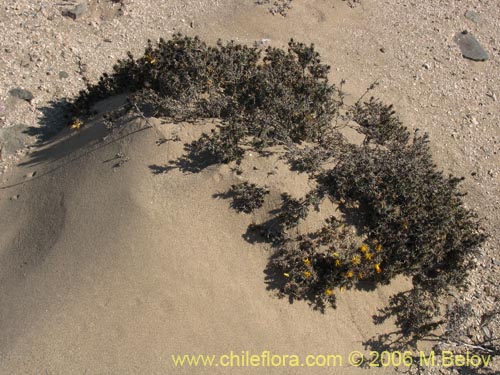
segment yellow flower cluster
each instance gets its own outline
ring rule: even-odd
[[[352,264],[357,265],[359,265],[361,262],[361,260],[359,256],[357,255],[355,256],[353,256],[352,260]]]
[[[149,64],[154,65],[156,63],[156,59],[149,55],[145,55],[146,62],[147,60]]]
[[[79,130],[83,127],[83,123],[80,119],[76,119],[70,126],[71,129],[75,130]]]

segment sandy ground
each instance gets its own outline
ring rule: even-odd
[[[338,353],[345,356],[355,348],[362,350],[362,342],[382,329],[371,324],[371,317],[395,289],[394,285],[371,292],[347,292],[339,297],[339,309],[322,315],[305,304],[277,299],[268,284],[265,271],[269,254],[264,247],[248,243],[243,236],[253,217],[235,213],[224,199],[213,199],[213,193],[226,191],[231,184],[244,177],[254,181],[267,175],[267,170],[254,171],[253,165],[275,170],[275,165],[250,155],[241,177],[225,166],[213,166],[199,173],[184,173],[178,170],[155,176],[147,166],[175,159],[182,154],[182,144],[193,139],[210,125],[194,128],[190,125],[159,125],[154,129],[144,129],[144,124],[130,122],[123,134],[105,144],[96,141],[97,127],[88,129],[69,139],[62,135],[60,140],[37,152],[22,170],[21,175],[37,171],[31,182],[14,188],[19,197],[16,201],[2,200],[1,211],[13,218],[2,229],[1,331],[0,346],[2,373],[31,374],[159,374],[172,373],[171,354],[197,353],[218,354],[248,350],[257,353],[266,350],[276,353],[300,355]],[[298,193],[307,189],[304,177],[289,172],[282,166],[267,182],[275,194],[281,190]],[[156,146],[159,132],[168,138],[174,133],[183,141]],[[178,369],[174,373],[219,373],[212,368]],[[131,159],[120,168],[113,168],[114,158],[119,152]],[[303,373],[303,369],[277,368],[270,373]],[[227,369],[231,373],[254,373],[260,369]],[[362,370],[345,366],[341,373],[354,374]],[[315,368],[311,373],[331,373],[331,368]]]
[[[65,132],[45,147],[21,148],[12,154],[2,153],[0,204],[0,374],[110,374],[223,373],[212,369],[171,370],[170,353],[221,353],[244,350],[302,354],[343,353],[364,348],[362,342],[388,328],[373,326],[371,317],[401,285],[394,285],[372,292],[351,292],[340,297],[338,309],[321,316],[305,304],[276,299],[267,287],[264,271],[269,253],[260,244],[249,244],[242,236],[252,218],[229,211],[228,202],[211,197],[238,179],[226,166],[214,167],[196,175],[175,171],[156,177],[147,166],[166,163],[181,154],[182,143],[154,144],[160,133],[177,132],[184,143],[196,137],[201,128],[159,125],[153,129],[141,130],[114,141],[101,141],[97,130],[87,130],[76,135]],[[89,81],[94,81],[128,50],[140,54],[148,38],[154,40],[181,31],[213,42],[217,39],[285,46],[290,37],[315,44],[324,61],[332,65],[332,82],[347,79],[346,91],[355,99],[375,80],[381,82],[374,95],[394,104],[408,127],[429,131],[436,162],[445,170],[467,178],[463,186],[469,193],[465,202],[479,212],[490,235],[470,281],[472,288],[463,298],[481,311],[498,302],[495,296],[499,279],[499,140],[500,6],[497,1],[363,1],[355,9],[340,1],[295,1],[287,17],[275,16],[251,1],[135,1],[125,1],[124,9],[105,1],[93,1],[89,13],[75,21],[60,14],[69,2],[23,1],[1,3],[0,18],[3,28],[0,56],[0,128],[39,126],[51,101],[73,96]],[[452,36],[465,29],[472,31],[491,56],[487,62],[473,62],[462,58]],[[288,174],[268,183],[274,188],[301,191],[304,183],[298,176]],[[12,87],[28,88],[35,97],[30,103],[9,96]],[[482,17],[478,25],[462,16],[471,8]],[[114,169],[116,154],[123,153],[130,161]],[[299,373],[332,373],[332,369],[312,369],[294,372]],[[364,371],[347,367],[337,373],[356,374]],[[268,370],[273,373],[293,373],[294,368]],[[263,373],[254,369],[237,369],[243,373]],[[145,125],[131,123],[128,133]],[[35,138],[23,137],[23,143],[33,144]],[[59,120],[51,110],[51,122]],[[61,70],[70,77],[60,79]]]

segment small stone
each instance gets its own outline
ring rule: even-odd
[[[111,43],[113,41],[111,39],[107,38],[106,37],[103,41],[107,43]]]
[[[23,149],[25,145],[29,143],[29,137],[26,132],[27,130],[26,126],[22,125],[17,125],[12,127],[2,128],[0,130],[0,143],[2,146],[2,155],[5,156],[15,155],[17,151]]]
[[[17,98],[28,101],[29,102],[34,98],[33,94],[29,91],[18,87],[18,88],[11,89],[9,92],[10,95]]]
[[[430,65],[428,63],[424,63],[426,64],[423,64],[423,67],[427,70],[431,69],[430,68]]]
[[[19,199],[20,195],[18,194],[13,196],[10,198],[10,200],[15,201],[17,201]]]
[[[32,171],[34,172],[28,173],[26,176],[25,174],[25,178],[32,178],[36,175],[36,171]]]
[[[496,94],[491,92],[487,93],[486,95],[489,97],[494,101],[496,102],[497,100]]]
[[[385,48],[380,48],[380,52],[383,53],[385,53]]]
[[[68,73],[64,71],[60,71],[59,74],[59,78],[64,79],[69,77],[69,74]]]
[[[465,14],[465,17],[470,20],[474,22],[474,23],[478,23],[480,22],[480,18],[478,13],[472,10],[467,10]]]
[[[474,36],[466,31],[464,31],[455,35],[454,40],[459,47],[464,57],[476,61],[485,61],[489,59],[489,57],[487,53],[484,49],[479,43]]]
[[[471,117],[471,122],[472,124],[478,126],[476,125],[480,125],[479,124],[478,120],[474,117]]]
[[[484,326],[483,325],[482,329],[486,338],[488,338],[488,339],[492,337],[491,334],[491,333],[488,327]]]
[[[485,293],[488,295],[486,296],[491,296],[492,294],[492,290],[490,286],[486,286],[485,289]]]
[[[66,10],[62,12],[63,16],[69,17],[73,19],[74,20],[81,18],[88,10],[88,6],[86,4],[82,3],[77,5],[72,9],[68,10]]]

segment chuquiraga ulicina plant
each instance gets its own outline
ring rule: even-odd
[[[98,83],[81,92],[72,105],[75,115],[87,114],[93,103],[115,94],[129,93],[128,109],[140,109],[144,114],[167,117],[174,121],[220,118],[219,127],[189,146],[193,157],[210,153],[220,163],[239,162],[250,148],[261,153],[278,144],[288,149],[284,157],[294,169],[307,172],[318,186],[303,199],[283,195],[283,205],[269,221],[274,228],[262,228],[276,249],[270,264],[282,280],[281,294],[300,299],[307,299],[320,308],[335,304],[337,292],[367,282],[374,285],[389,282],[397,275],[411,276],[417,294],[408,294],[394,301],[393,308],[402,317],[411,317],[422,328],[438,313],[416,319],[408,310],[421,311],[415,305],[437,300],[446,290],[463,286],[475,253],[485,239],[474,213],[464,207],[458,178],[443,175],[432,161],[427,134],[413,133],[403,126],[392,107],[372,98],[349,106],[344,103],[342,90],[328,82],[329,66],[322,64],[314,47],[291,41],[287,50],[270,47],[264,50],[230,42],[209,46],[197,38],[176,35],[170,40],[148,45],[143,56],[136,59],[130,54],[116,65],[112,74],[103,75]],[[321,229],[313,233],[291,234],[299,222],[306,219],[311,206],[318,207],[322,199],[329,199],[337,204],[345,219],[329,218]],[[232,187],[235,193],[256,198],[254,203],[237,204],[244,212],[260,205],[264,193],[249,186]],[[340,129],[346,126],[354,127],[365,139],[360,145],[347,142]],[[417,296],[427,296],[424,300],[416,301]],[[355,224],[348,218],[354,215]]]

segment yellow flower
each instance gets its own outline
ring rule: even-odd
[[[359,279],[363,279],[364,277],[364,275],[361,271],[360,273],[359,271],[358,276]]]
[[[364,255],[365,259],[368,260],[372,260],[373,255],[369,252],[366,252]]]
[[[346,272],[346,277],[348,278],[352,278],[354,275],[355,274],[351,271],[347,271],[349,272]]]
[[[409,228],[409,225],[407,220],[405,219],[402,225],[403,229],[406,230]]]
[[[310,278],[312,276],[311,272],[307,271],[305,271],[304,270],[303,275],[305,278]]]
[[[333,252],[332,256],[337,257],[338,259],[339,255],[337,252],[336,252]]]
[[[382,245],[381,244],[377,244],[376,249],[376,251],[381,251],[382,249]]]
[[[328,296],[330,296],[334,294],[333,290],[331,289],[326,289],[325,291],[325,295]]]
[[[359,249],[362,253],[366,253],[369,249],[369,246],[365,244],[362,244]]]
[[[288,277],[286,278],[290,277],[289,273],[283,273],[283,276]]]
[[[335,264],[337,267],[341,266],[342,262],[341,264],[341,261],[338,259],[335,260]]]
[[[306,266],[310,266],[311,264],[310,260],[306,258],[306,259],[303,260],[303,261]]]
[[[70,125],[70,128],[76,130],[80,130],[83,126],[83,124],[81,120],[77,119]]]
[[[360,257],[356,255],[356,257],[355,255],[352,259],[352,263],[355,265],[359,265],[361,262],[361,261]]]
[[[381,266],[380,268],[380,263],[378,263],[374,265],[375,270],[377,273],[381,273],[382,271]]]
[[[156,59],[149,55],[145,55],[145,59],[152,65],[155,64],[156,60]]]

